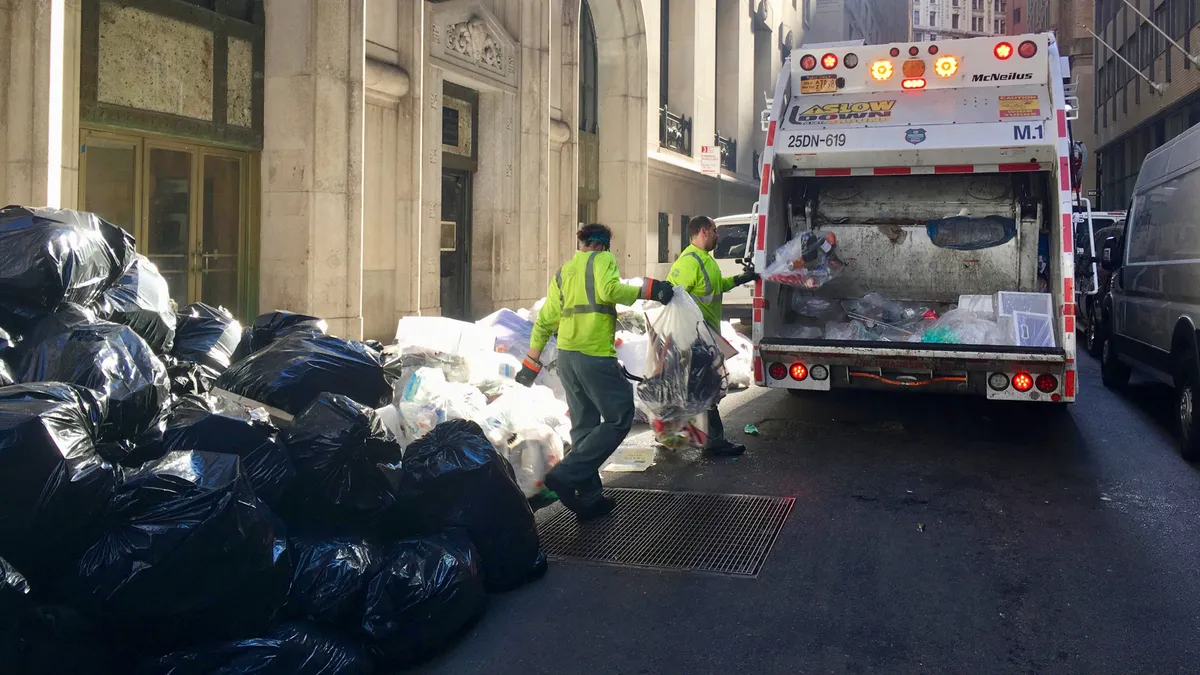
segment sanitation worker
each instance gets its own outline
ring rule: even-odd
[[[719,334],[722,314],[722,295],[738,286],[758,279],[759,275],[751,269],[738,276],[722,278],[718,264],[711,254],[717,246],[718,232],[714,221],[706,216],[691,218],[688,227],[690,244],[671,267],[668,277],[669,284],[685,289],[696,301],[705,319]],[[731,443],[725,436],[724,427],[716,403],[708,412],[708,438],[705,451],[714,456],[737,456],[745,453],[745,445]]]
[[[614,346],[618,304],[631,305],[639,298],[669,303],[674,292],[668,283],[647,278],[641,288],[622,283],[616,259],[610,251],[612,231],[604,225],[590,224],[578,231],[578,251],[551,279],[544,304],[536,320],[529,351],[516,380],[529,387],[543,368],[539,359],[550,337],[557,332],[558,374],[565,390],[572,424],[570,452],[545,476],[545,486],[556,493],[564,505],[582,519],[596,518],[611,512],[616,503],[603,495],[599,469],[625,438],[634,420],[633,388],[618,363]]]

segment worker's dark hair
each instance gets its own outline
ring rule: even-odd
[[[604,225],[596,223],[592,223],[584,226],[578,231],[577,238],[581,244],[598,244],[607,249],[611,247],[612,233],[610,228]]]
[[[688,228],[688,233],[689,239],[696,237],[702,231],[710,227],[715,227],[715,223],[713,219],[707,216],[698,216],[693,218],[689,221]]]

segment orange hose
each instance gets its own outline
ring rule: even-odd
[[[875,380],[890,385],[910,387],[918,387],[940,382],[952,382],[965,383],[968,381],[966,377],[956,376],[950,376],[934,378],[929,380],[917,382],[909,382],[894,380],[868,373],[849,373],[853,377],[861,377]]]

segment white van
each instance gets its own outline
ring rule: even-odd
[[[738,276],[744,272],[742,260],[748,257],[746,249],[753,213],[720,217],[714,220],[718,233],[718,243],[712,254],[719,266],[722,277]],[[751,320],[753,284],[744,284],[724,294],[722,318],[726,320],[738,318],[747,325]]]
[[[1200,126],[1196,126],[1146,156],[1138,177],[1123,237],[1109,237],[1102,250],[1101,263],[1114,274],[1104,310],[1112,326],[1102,349],[1102,375],[1105,386],[1118,387],[1127,383],[1133,366],[1174,387],[1182,453],[1189,460],[1200,459],[1200,411],[1196,410],[1200,386],[1200,353],[1197,329],[1200,325]]]

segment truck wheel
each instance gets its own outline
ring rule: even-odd
[[[1181,364],[1176,391],[1177,399],[1177,410],[1181,456],[1189,462],[1200,459],[1200,403],[1197,399],[1200,394],[1200,373],[1195,360],[1189,359]]]
[[[1102,345],[1101,354],[1101,373],[1103,386],[1113,389],[1122,388],[1128,384],[1131,374],[1130,367],[1119,361],[1113,340],[1105,340]]]
[[[1107,328],[1100,323],[1102,318],[1097,316],[1095,310],[1089,310],[1088,322],[1085,334],[1085,348],[1088,354],[1094,358],[1101,358]]]

